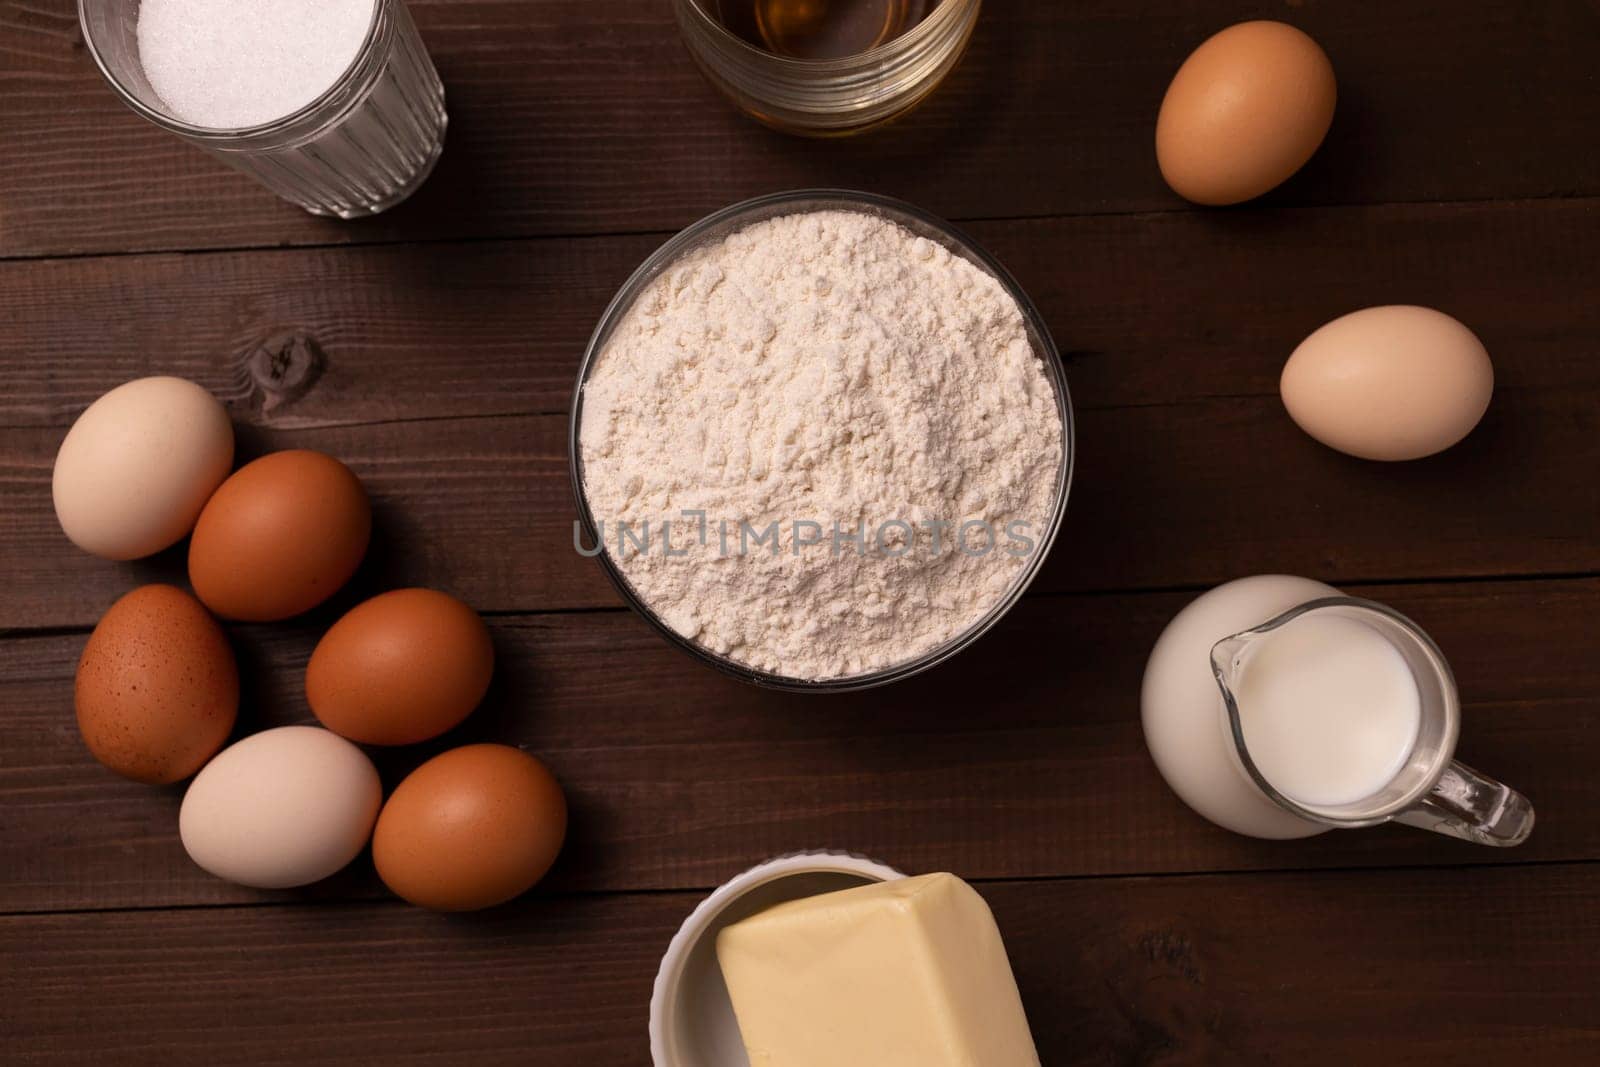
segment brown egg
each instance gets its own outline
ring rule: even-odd
[[[78,665],[75,686],[77,724],[88,749],[101,764],[126,777],[153,785],[175,782],[194,774],[220,749],[234,726],[239,698],[239,682],[234,655],[220,626],[191,595],[170,585],[147,585],[125,594],[106,612],[90,636]]]
[[[326,599],[352,576],[365,554],[371,531],[370,504],[358,478],[338,460],[314,451],[295,450],[269,454],[239,469],[218,488],[203,509],[191,539],[188,563],[190,580],[199,598],[215,613],[226,618],[250,621],[275,621],[303,613]]]
[[[490,683],[495,658],[488,629],[473,609],[443,592],[413,587],[382,594],[355,607],[330,628],[314,650],[306,671],[306,696],[315,715],[331,730],[359,743],[378,745],[406,745],[434,738],[460,723],[481,701]]]
[[[476,910],[500,904],[525,892],[543,877],[561,849],[567,826],[566,801],[559,785],[540,761],[518,749],[496,744],[477,744],[450,750],[422,764],[397,787],[380,813],[372,841],[374,863],[382,880],[395,893],[412,904],[440,911]]]
[[[1178,70],[1163,100],[1157,122],[1156,149],[1161,172],[1172,189],[1190,201],[1207,205],[1231,205],[1259,196],[1286,180],[1312,157],[1330,127],[1336,103],[1336,83],[1330,60],[1314,40],[1294,27],[1275,21],[1252,21],[1228,27],[1202,43]]]

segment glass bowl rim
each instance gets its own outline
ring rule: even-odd
[[[670,237],[641,262],[609,301],[588,341],[578,369],[568,419],[568,467],[582,535],[597,549],[595,557],[625,602],[674,645],[721,672],[762,688],[796,692],[850,692],[886,685],[927,671],[968,648],[998,624],[1024,595],[1048,557],[1062,526],[1075,462],[1075,426],[1064,366],[1043,318],[1012,275],[986,250],[957,227],[907,202],[874,193],[836,188],[806,188],[768,194],[740,201],[709,214]],[[858,674],[809,680],[760,670],[721,655],[673,630],[634,590],[600,540],[584,490],[580,440],[584,388],[604,344],[646,286],[675,261],[713,237],[736,232],[740,225],[779,216],[791,204],[799,214],[820,210],[853,210],[890,219],[922,237],[917,226],[935,232],[944,247],[991,274],[1017,303],[1054,390],[1061,431],[1062,458],[1057,470],[1055,496],[1045,532],[1023,570],[1006,593],[971,625],[931,649],[901,663]]]

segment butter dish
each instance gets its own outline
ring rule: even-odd
[[[904,878],[902,873],[886,865],[849,852],[815,851],[784,855],[754,867],[723,884],[694,909],[671,940],[657,973],[651,1002],[649,1030],[653,1067],[750,1067],[738,1025],[716,956],[716,936],[722,928],[780,903],[849,888]]]

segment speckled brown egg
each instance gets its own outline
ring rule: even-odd
[[[298,615],[321,603],[351,578],[366,552],[371,530],[371,507],[360,481],[341,461],[315,451],[293,450],[269,454],[239,469],[216,490],[200,515],[191,538],[188,561],[190,581],[200,601],[221,617],[247,621],[276,621]]]
[[[234,655],[221,628],[194,597],[170,585],[147,585],[125,594],[103,615],[86,644],[76,673],[75,700],[78,728],[88,748],[100,763],[129,779],[152,784],[174,783],[195,773],[220,749],[234,726],[239,698],[239,681]]]
[[[515,747],[479,743],[447,751],[421,765],[397,787],[381,811],[372,841],[373,857],[378,873],[389,889],[412,904],[440,911],[476,910],[504,903],[533,887],[551,867],[563,845],[567,824],[567,805],[559,784],[540,761]]]
[[[336,733],[363,744],[400,745],[420,742],[440,735],[463,721],[484,697],[493,673],[494,653],[488,628],[469,606],[442,592],[419,587],[384,593],[357,606],[335,623],[319,642],[309,662],[305,678],[307,700],[320,722]]]

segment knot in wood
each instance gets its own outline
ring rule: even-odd
[[[315,383],[325,368],[326,358],[320,346],[310,334],[302,330],[281,330],[266,335],[245,349],[243,356],[243,368],[249,389],[248,404],[263,414],[269,414],[303,397]]]

